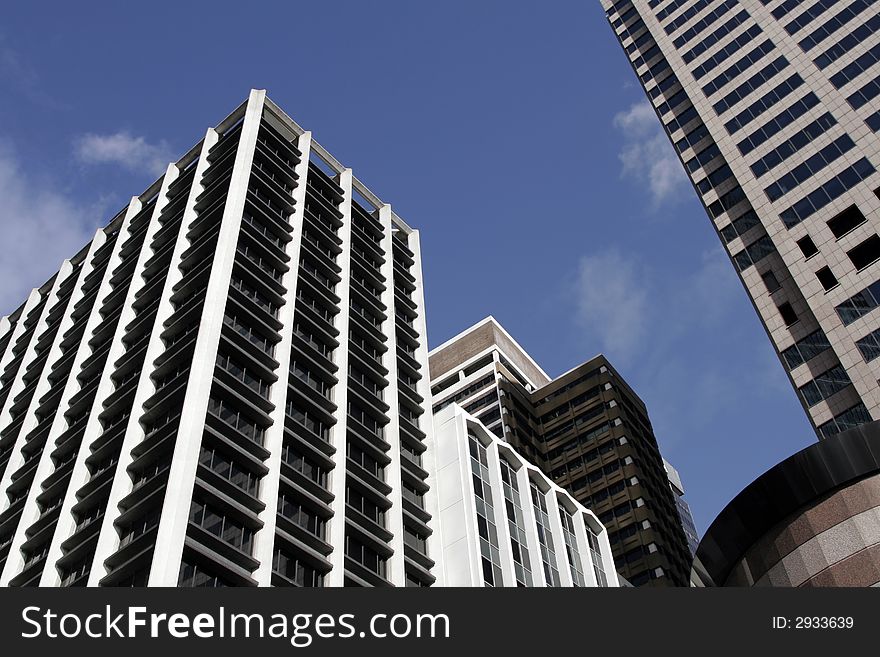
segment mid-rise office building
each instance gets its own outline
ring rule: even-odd
[[[434,416],[456,402],[463,408],[597,516],[606,529],[618,572],[634,585],[687,586],[692,560],[671,487],[644,403],[601,355],[552,380],[540,367],[491,316],[432,350],[429,356]]]
[[[880,136],[880,4],[867,0],[602,0],[607,18],[687,172],[772,341],[810,419],[822,439],[880,417],[880,256]]]
[[[0,326],[0,586],[431,585],[435,580],[428,547],[432,509],[422,459],[429,449],[431,430],[419,235],[260,91],[252,91],[248,100],[214,128],[144,193],[135,198]]]
[[[452,586],[593,587],[619,586],[606,530],[595,515],[520,455],[508,444],[455,403],[446,407],[435,416],[435,477],[431,490],[437,497],[438,585]]]

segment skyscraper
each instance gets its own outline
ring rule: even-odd
[[[687,586],[690,574],[691,557],[673,493],[644,403],[603,356],[597,356],[552,380],[491,316],[430,351],[429,360],[435,419],[447,406],[458,404],[593,513],[606,528],[617,570],[634,585]],[[435,425],[438,443],[441,434]]]
[[[880,304],[880,178],[875,169],[880,160],[880,5],[870,0],[601,0],[610,23],[710,217],[820,438],[880,418],[880,312],[874,312]]]
[[[428,548],[432,510],[420,457],[430,449],[429,384],[418,234],[259,90],[246,101],[116,216],[0,326],[0,585],[300,585],[428,585],[434,582]]]

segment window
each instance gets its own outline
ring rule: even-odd
[[[769,200],[776,201],[788,192],[794,190],[798,185],[817,173],[841,157],[856,145],[848,135],[844,134],[786,174],[781,176],[764,190]]]
[[[815,273],[825,291],[827,291],[835,287],[838,283],[837,279],[829,267],[825,266]]]
[[[777,290],[781,287],[775,275],[772,271],[769,270],[761,274],[762,279],[766,285],[767,289],[771,294]]]
[[[857,206],[853,205],[848,208],[827,222],[828,226],[834,235],[838,239],[866,221],[866,219]]]
[[[506,459],[502,458],[500,464],[503,494],[510,538],[511,552],[513,556],[515,576],[518,586],[532,586],[532,576],[526,536],[523,511],[520,500],[516,469]]]
[[[780,213],[780,217],[787,228],[791,228],[824,207],[875,172],[875,168],[865,157],[843,170],[820,187],[789,208]]]
[[[768,255],[776,251],[775,247],[769,236],[765,235],[756,241],[748,246],[742,251],[732,256],[739,271],[743,271],[754,264],[756,264]]]
[[[763,175],[791,156],[826,132],[837,123],[836,119],[827,111],[824,115],[809,124],[750,166],[753,173],[758,177]]]
[[[748,154],[820,103],[815,93],[809,92],[802,98],[796,101],[789,107],[778,112],[776,116],[771,117],[765,124],[757,129],[736,145],[742,155]]]
[[[488,465],[488,454],[486,448],[473,434],[469,434],[469,449],[474,489],[477,521],[480,543],[481,560],[484,584],[488,586],[503,586],[498,539]]]
[[[317,570],[312,566],[304,562],[299,558],[291,556],[283,548],[276,548],[273,561],[273,570],[298,586],[303,587],[323,587],[324,583],[324,574]]]
[[[194,498],[190,512],[189,521],[237,549],[248,554],[252,554],[252,549],[254,532],[248,527]]]
[[[361,565],[368,570],[384,578],[386,573],[386,559],[380,556],[376,551],[362,543],[351,535],[346,535],[345,540],[345,555]]]
[[[561,585],[549,515],[544,494],[533,481],[530,481],[530,490],[540,547],[546,586],[551,587],[557,587]]]
[[[801,251],[806,258],[810,258],[820,252],[809,235],[807,235],[796,242]]]
[[[857,0],[848,6],[829,19],[805,38],[800,41],[798,45],[805,51],[810,50],[838,29],[858,15],[872,6],[875,0]]]
[[[804,84],[803,78],[796,73],[778,84],[731,119],[725,123],[725,128],[730,135],[734,134],[788,96]]]
[[[866,407],[860,402],[851,408],[836,416],[830,421],[818,427],[819,434],[824,438],[828,438],[842,431],[873,421]]]
[[[786,326],[790,326],[794,324],[798,321],[798,318],[790,303],[786,302],[777,307],[780,313]]]
[[[839,391],[850,385],[850,380],[846,372],[841,365],[838,365],[817,376],[812,380],[798,389],[807,406],[811,407],[822,401],[827,399]]]
[[[872,332],[860,340],[856,341],[856,345],[859,349],[866,363],[869,362],[880,356],[880,329],[879,329]]]
[[[746,10],[742,10],[732,18],[727,21],[708,36],[683,55],[684,62],[688,64],[734,30],[749,18],[749,14]]]
[[[738,236],[742,236],[753,227],[759,225],[760,221],[753,209],[749,209],[730,224],[720,229],[720,233],[725,243],[728,243]]]
[[[880,237],[876,233],[846,253],[857,270],[861,270],[880,259]]]
[[[880,304],[880,281],[877,281],[837,306],[835,309],[844,325],[848,325],[870,312]]]

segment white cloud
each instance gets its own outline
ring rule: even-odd
[[[34,180],[23,172],[16,156],[8,146],[0,142],[0,234],[4,248],[3,256],[0,260],[0,315],[6,315],[22,303],[31,289],[42,285],[60,266],[61,262],[77,253],[92,237],[104,208],[82,206],[58,191],[53,185]]]
[[[719,246],[691,256],[688,264],[645,263],[639,254],[613,248],[582,256],[571,290],[574,304],[573,323],[577,326],[585,354],[603,352],[645,399],[665,448],[675,448],[689,438],[701,436],[717,422],[771,394],[784,394],[788,387],[784,373],[762,333],[727,256]]]
[[[618,156],[623,166],[622,177],[631,179],[641,185],[647,185],[654,206],[681,198],[688,188],[688,179],[663,130],[650,103],[645,99],[632,105],[626,110],[618,113],[613,120],[613,126],[623,133],[624,142]]]
[[[135,172],[144,172],[157,176],[162,174],[173,159],[172,150],[167,142],[161,141],[156,144],[151,144],[143,137],[136,137],[125,131],[121,131],[113,134],[101,135],[89,133],[77,138],[74,145],[76,157],[85,164],[115,164]]]
[[[645,269],[634,259],[625,257],[618,250],[610,250],[603,253],[581,257],[575,287],[576,320],[579,326],[598,342],[604,352],[626,362],[638,353],[644,341],[648,318],[648,292],[645,285]]]

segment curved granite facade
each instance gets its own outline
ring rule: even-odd
[[[762,475],[740,493],[718,516],[703,538],[698,549],[692,574],[693,584],[700,586],[880,586],[880,422],[873,422],[815,444],[790,457]]]

